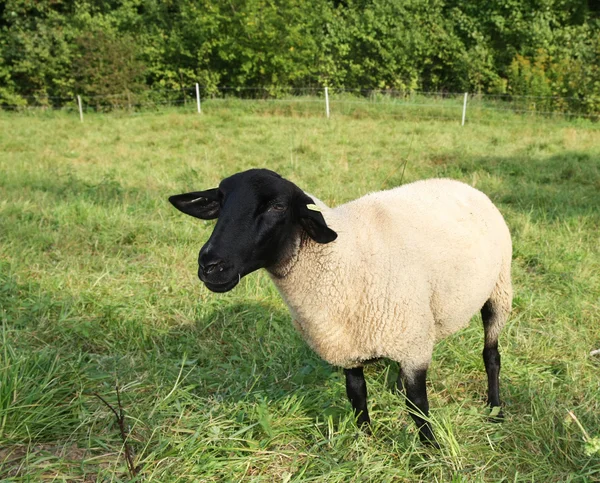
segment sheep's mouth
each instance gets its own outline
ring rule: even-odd
[[[236,277],[229,281],[217,283],[211,282],[204,280],[203,281],[206,287],[213,292],[222,293],[227,292],[233,289],[240,281],[240,277],[236,275]]]

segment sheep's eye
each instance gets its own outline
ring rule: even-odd
[[[284,203],[280,203],[276,202],[277,203],[273,203],[269,206],[268,211],[277,212],[281,212],[285,211],[287,207],[286,206]]]

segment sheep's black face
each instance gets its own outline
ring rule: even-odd
[[[322,214],[306,207],[314,201],[295,185],[269,170],[254,169],[236,174],[223,180],[218,188],[173,196],[168,199],[179,210],[189,215],[202,219],[218,219],[212,235],[200,251],[198,276],[213,292],[226,292],[235,287],[242,277],[260,268],[267,268],[279,262],[293,238],[302,229],[317,243],[327,243],[335,240],[337,234],[327,227]]]

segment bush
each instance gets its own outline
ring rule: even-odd
[[[381,89],[411,92],[420,90],[570,97],[569,101],[544,100],[522,106],[538,110],[556,109],[598,114],[600,89],[600,14],[582,2],[549,0],[506,0],[486,3],[454,0],[319,0],[233,0],[226,2],[211,0],[134,0],[70,2],[63,0],[5,0],[0,7],[0,102],[11,105],[24,104],[24,97],[33,104],[52,105],[52,97],[72,98],[78,92],[98,107],[122,107],[132,102],[132,95],[147,88],[180,90],[199,81],[208,94],[226,86],[250,88],[267,87],[263,92],[273,97],[290,88],[331,86],[352,89]],[[118,93],[123,96],[102,102],[92,97]]]
[[[76,91],[85,97],[86,104],[97,108],[109,106],[113,108],[118,107],[126,107],[132,103],[132,96],[144,89],[142,78],[145,68],[139,59],[135,42],[129,35],[118,37],[101,30],[93,30],[82,33],[75,39],[76,53],[72,67],[72,75],[75,81]],[[124,93],[119,96],[114,96],[115,93]]]

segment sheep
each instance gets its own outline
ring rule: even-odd
[[[201,219],[218,219],[210,238],[200,251],[198,276],[210,291],[225,292],[234,288],[242,277],[260,268],[265,268],[289,309],[295,326],[312,349],[324,360],[344,370],[347,394],[359,426],[369,432],[370,424],[363,366],[372,360],[386,358],[399,362],[398,390],[403,391],[422,443],[438,446],[429,422],[426,375],[435,342],[466,326],[477,311],[481,312],[484,330],[483,358],[488,380],[487,402],[496,420],[502,419],[499,389],[500,355],[498,351],[498,337],[511,309],[512,296],[511,275],[512,244],[509,230],[501,214],[485,194],[466,184],[448,179],[429,179],[370,194],[332,209],[275,172],[263,169],[252,169],[223,179],[218,188],[173,196],[168,199],[180,211]]]

